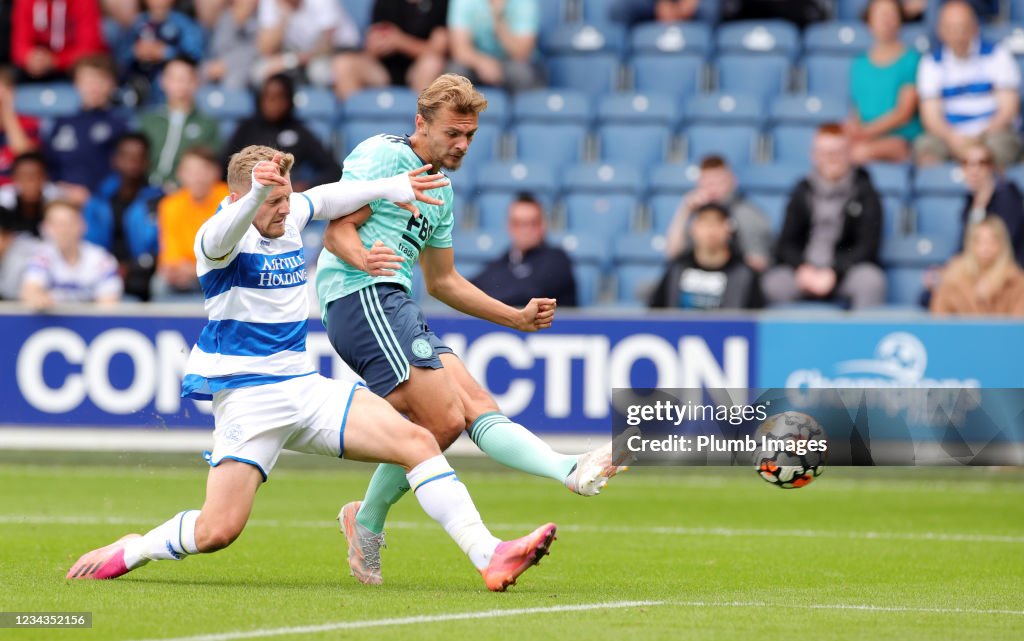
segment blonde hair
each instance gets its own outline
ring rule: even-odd
[[[470,80],[460,75],[448,73],[440,76],[419,95],[417,106],[417,112],[428,122],[432,122],[438,111],[446,106],[457,114],[472,114],[477,115],[486,109],[488,105],[486,98],[479,92],[475,88]]]
[[[279,166],[280,171],[283,176],[287,176],[294,163],[295,159],[291,153],[284,153],[270,147],[259,145],[252,145],[244,148],[231,156],[228,167],[228,186],[231,191],[242,194],[247,193],[251,187],[251,176],[253,169],[259,162],[272,160],[275,154],[281,153],[281,160]]]
[[[1014,255],[1007,228],[1002,219],[994,215],[989,215],[978,223],[969,225],[965,233],[963,251],[949,266],[950,275],[975,284],[983,277],[988,278],[992,286],[990,291],[999,291],[1017,269]],[[994,233],[1001,249],[992,265],[986,269],[981,266],[974,252],[974,242],[979,232],[984,228]]]

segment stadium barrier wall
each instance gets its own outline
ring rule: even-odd
[[[938,320],[919,315],[873,318],[837,316],[798,318],[771,314],[727,316],[639,313],[635,314],[561,313],[552,330],[523,335],[466,317],[438,316],[429,321],[433,330],[462,357],[469,370],[491,390],[506,413],[539,432],[550,434],[600,434],[610,430],[609,398],[612,387],[736,388],[821,386],[966,387],[1024,387],[1024,324],[1019,322]],[[3,360],[0,390],[0,427],[137,428],[208,430],[212,427],[210,404],[180,398],[180,383],[191,346],[206,321],[200,309],[184,306],[124,306],[107,315],[93,308],[68,308],[59,314],[30,314],[15,306],[0,309]],[[332,350],[319,319],[311,318],[308,349],[323,374],[340,378],[355,378]]]

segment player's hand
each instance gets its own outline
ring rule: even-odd
[[[428,164],[408,173],[409,178],[416,200],[437,206],[441,206],[445,204],[443,200],[427,196],[425,192],[449,186],[450,182],[444,174],[426,174],[433,166]]]
[[[271,161],[260,161],[254,166],[252,175],[254,183],[262,187],[269,186],[280,186],[287,185],[288,181],[281,173],[280,169],[281,157],[281,152],[276,152]]]
[[[405,258],[397,254],[390,248],[384,245],[382,241],[377,240],[370,249],[364,251],[362,270],[372,276],[393,276],[400,267]]]
[[[548,298],[533,298],[520,312],[520,318],[515,329],[526,332],[534,332],[551,327],[557,305],[557,300]]]

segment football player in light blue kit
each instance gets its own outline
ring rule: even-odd
[[[268,479],[282,449],[356,460],[397,464],[404,471],[424,511],[442,525],[481,573],[489,590],[502,591],[545,554],[555,536],[555,524],[548,524],[517,540],[502,542],[488,532],[467,491],[441,453],[431,433],[403,418],[386,402],[361,387],[319,376],[306,352],[308,303],[301,231],[313,219],[328,220],[347,215],[377,197],[404,203],[401,210],[417,215],[409,201],[439,202],[423,193],[446,184],[421,168],[373,181],[336,183],[293,194],[288,174],[294,157],[267,147],[250,145],[233,156],[227,172],[231,193],[218,212],[201,227],[195,242],[198,272],[209,320],[191,353],[182,386],[184,397],[213,400],[215,427],[205,503],[201,510],[184,510],[145,535],[131,534],[81,557],[66,575],[73,579],[113,579],[153,561],[182,559],[189,555],[214,552],[230,545],[243,531],[259,487]]]
[[[412,265],[419,258],[429,294],[458,311],[520,331],[532,332],[551,327],[557,301],[546,298],[533,299],[522,309],[511,308],[478,289],[455,270],[452,250],[453,194],[450,186],[441,189],[442,205],[421,205],[418,218],[384,200],[374,200],[356,214],[330,224],[318,265],[316,280],[322,314],[332,345],[349,366],[365,380],[370,389],[416,423],[432,431],[443,451],[466,429],[479,448],[495,460],[519,470],[559,481],[572,491],[587,496],[597,494],[624,462],[612,460],[612,444],[581,455],[563,455],[503,414],[489,393],[471,376],[457,356],[429,329],[417,304],[411,299]],[[478,116],[488,103],[464,76],[445,74],[423,91],[418,101],[415,132],[411,136],[379,135],[360,143],[345,160],[342,182],[374,179],[428,164],[451,170],[459,168],[478,126]],[[353,575],[363,583],[381,584],[380,551],[387,512],[410,488],[400,467],[383,465],[376,470],[363,501],[345,505],[338,516],[349,546],[348,559]]]

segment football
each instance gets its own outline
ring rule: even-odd
[[[755,468],[760,477],[767,482],[784,489],[793,489],[806,486],[822,473],[827,451],[819,446],[825,443],[826,435],[824,428],[812,417],[800,412],[788,411],[768,417],[759,427],[755,433],[758,448],[754,455]]]

